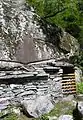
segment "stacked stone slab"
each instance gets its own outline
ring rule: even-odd
[[[45,63],[43,65],[39,64],[40,65],[34,65],[34,69],[33,70],[28,68],[28,69],[23,66],[23,65],[15,63],[14,64],[12,63],[10,64],[9,62],[8,66],[6,63],[5,65],[0,67],[0,98],[4,98],[8,97],[12,103],[15,103],[22,100],[33,100],[40,96],[44,96],[48,95],[53,97],[55,98],[62,97],[61,81],[62,77],[62,72],[60,68],[61,67],[56,67],[50,66]]]
[[[51,96],[52,100],[54,100],[54,101],[59,98],[61,99],[63,96],[62,86],[63,74],[63,70],[60,63],[56,65],[53,61],[53,64],[52,61],[49,64],[45,63],[32,64],[28,65],[28,67],[23,66],[23,64],[12,63],[6,64],[0,66],[0,98],[9,98],[12,103],[16,103],[23,100],[33,100],[40,96],[47,96],[45,95]],[[33,68],[35,69],[32,69]]]
[[[45,67],[44,69],[48,74],[49,72],[49,81],[50,87],[49,91],[50,89],[50,94],[56,98],[58,97],[62,97],[62,93],[61,95],[62,91],[62,88],[61,90],[62,86],[61,84],[62,78],[62,71],[60,67],[59,67],[47,66],[49,67]]]

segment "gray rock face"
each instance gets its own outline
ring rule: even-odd
[[[61,115],[58,120],[73,120],[73,117],[70,115]]]
[[[75,68],[75,76],[76,80],[75,78],[76,82],[81,82],[82,74],[82,70],[80,68],[76,67]]]
[[[8,57],[11,58],[16,59],[20,61],[29,61],[41,59],[48,58],[52,57],[52,52],[54,55],[54,48],[48,45],[46,45],[44,41],[45,41],[46,35],[45,35],[40,27],[40,26],[36,20],[34,20],[34,16],[38,17],[37,16],[34,12],[33,8],[26,4],[25,0],[4,0],[0,1],[0,27],[1,25],[0,32],[1,46],[3,42],[4,43],[2,49],[1,54],[3,57],[3,54],[5,54],[5,58],[7,55],[7,59]],[[5,53],[3,53],[2,54],[4,48],[5,49]],[[43,41],[40,41],[41,40]]]
[[[71,56],[74,54],[78,54],[79,52],[79,45],[77,40],[72,36],[68,33],[63,31],[63,35],[60,40],[60,47],[61,49],[66,51],[66,52],[70,53],[70,57]]]
[[[25,0],[1,0],[0,3],[0,57],[6,59],[12,58],[13,59],[25,62],[27,62],[35,60],[48,59],[54,57],[64,56],[64,54],[59,52],[59,50],[57,50],[54,44],[47,43],[44,41],[56,41],[57,38],[55,34],[55,33],[59,34],[55,31],[59,28],[55,29],[54,30],[53,26],[51,26],[53,31],[54,31],[54,36],[48,35],[47,34],[49,31],[49,25],[47,25],[47,28],[48,30],[44,32],[42,27],[40,27],[40,22],[39,24],[37,20],[34,20],[34,15],[37,19],[38,18],[40,17],[34,13],[34,9],[27,4],[26,4]],[[69,37],[72,42],[71,46],[69,46],[70,44],[67,46],[64,45],[64,40],[66,39],[67,42],[66,43],[70,42],[69,41],[68,37],[64,35],[63,37],[59,36],[60,39],[61,37],[60,46],[63,49],[67,49],[68,53],[72,53],[73,55],[72,51],[74,51],[78,50],[78,46],[77,41],[74,48],[74,45],[74,44],[76,40],[71,37],[72,36]],[[71,47],[72,45],[73,47]]]
[[[36,99],[32,101],[31,100],[29,101],[25,101],[27,100],[22,101],[22,103],[23,109],[26,114],[31,116],[35,118],[37,118],[46,113],[50,112],[53,108],[54,106],[51,102],[49,98],[50,97],[44,96],[40,96],[42,97],[39,97]]]

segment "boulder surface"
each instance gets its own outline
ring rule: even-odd
[[[28,100],[30,101],[24,100],[21,102],[24,113],[28,116],[33,116],[31,117],[37,118],[46,113],[50,112],[53,108],[54,106],[48,96],[41,96],[36,99],[34,100]]]

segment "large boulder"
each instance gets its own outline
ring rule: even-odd
[[[62,32],[61,28],[60,28],[54,24],[49,23],[44,20],[40,20],[40,17],[35,13],[33,8],[24,0],[1,0],[0,3],[0,58],[5,59],[13,59],[24,62],[29,62],[37,60],[48,59],[55,57],[55,58],[59,57],[64,56],[64,51],[67,51],[68,53],[72,53],[72,54],[78,51],[79,46],[76,39],[64,32],[63,32],[64,34],[62,36]],[[59,51],[59,48],[63,49],[63,52]],[[58,43],[60,42],[60,44]],[[60,38],[60,41],[59,40]]]
[[[27,62],[35,60],[48,59],[54,56],[51,55],[54,55],[54,51],[56,51],[55,47],[49,44],[47,45],[45,42],[46,36],[43,32],[43,31],[40,27],[40,25],[37,20],[33,19],[39,15],[35,14],[34,9],[30,6],[26,2],[25,0],[1,0],[0,3],[0,58],[4,59],[8,59],[9,58],[24,62]]]
[[[73,117],[70,115],[61,115],[58,120],[73,120]]]
[[[60,44],[59,44],[61,49],[67,53],[70,53],[70,56],[74,56],[72,55],[77,54],[79,53],[79,44],[77,40],[78,39],[76,39],[68,33],[64,31],[63,32],[63,33],[60,39]]]
[[[46,113],[50,112],[53,108],[54,106],[50,100],[48,96],[41,96],[36,99],[34,100],[28,100],[30,101],[24,100],[21,102],[23,110],[23,111],[27,116],[31,116],[35,118],[37,118]]]

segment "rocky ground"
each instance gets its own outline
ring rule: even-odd
[[[20,113],[21,108],[17,106],[10,106],[10,108],[8,109],[3,110],[0,114],[0,118],[2,118],[2,120],[82,120],[82,117],[83,113],[82,115],[83,109],[82,110],[83,102],[81,101],[78,102],[78,107],[76,106],[78,99],[73,96],[74,95],[70,95],[63,98],[63,99],[59,101],[55,104],[54,103],[54,108],[48,113],[43,115],[36,119],[37,118],[34,118],[24,115],[22,111]],[[81,100],[83,100],[82,98]]]

